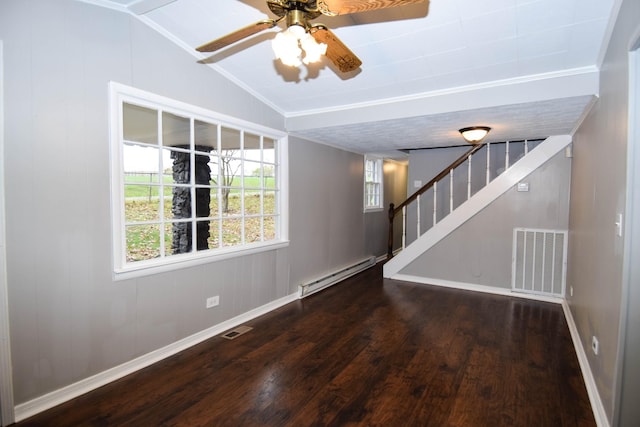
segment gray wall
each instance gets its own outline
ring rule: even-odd
[[[415,188],[414,181],[419,180],[424,185],[434,178],[458,158],[471,149],[469,144],[460,146],[417,150],[410,151],[407,190],[409,194],[415,193],[419,188]],[[487,155],[489,155],[489,172],[491,181],[505,170],[506,156],[506,144],[502,142],[494,142],[490,144],[485,144],[471,156],[471,196],[485,186],[487,173]],[[469,163],[465,162],[455,169],[453,176],[453,210],[467,200],[469,167]],[[450,211],[450,175],[438,182],[436,198],[436,220],[440,222]],[[422,193],[420,205],[421,217],[421,235],[433,227],[434,193],[433,188]],[[525,151],[524,141],[511,141],[509,145],[509,165],[512,165],[524,155]],[[407,207],[407,224],[416,224],[417,218],[417,205],[415,201]],[[417,238],[417,227],[410,226],[407,230],[407,246]],[[527,142],[530,151],[535,148],[541,141],[537,140]]]
[[[575,134],[570,223],[570,248],[568,284],[574,288],[574,295],[569,302],[584,347],[607,415],[612,420],[616,399],[619,341],[622,289],[623,239],[616,236],[614,224],[617,214],[625,212],[627,165],[628,93],[628,56],[631,43],[640,33],[640,3],[636,0],[624,0],[601,68],[600,85],[600,98],[586,119]],[[597,336],[600,342],[600,354],[596,357],[590,350],[592,336]],[[640,360],[640,354],[635,354],[635,361]]]
[[[562,151],[532,173],[521,182],[529,182],[530,192],[517,192],[515,187],[508,191],[444,239],[403,269],[400,273],[427,278],[459,282],[469,284],[507,288],[511,287],[511,266],[513,227],[520,227],[567,230],[568,221],[569,191],[571,161]]]
[[[346,266],[369,256],[381,256],[387,253],[388,211],[363,213],[363,186],[364,156],[295,138],[290,136],[290,203],[292,208],[290,228],[301,232],[290,233],[291,283],[293,287],[319,277],[337,266]],[[385,206],[392,202],[398,203],[406,198],[406,165],[392,161],[384,161],[384,194]]]
[[[393,166],[388,173],[393,176],[393,181],[387,179],[387,174],[385,174],[385,206],[389,206],[390,202],[397,206],[405,200],[406,200],[409,195],[407,192],[408,172],[408,163],[400,163],[392,162]],[[392,246],[394,250],[401,247],[402,238],[401,233],[395,232],[393,244]],[[401,227],[401,218],[397,216],[394,220],[394,229],[397,230]],[[384,221],[387,227],[389,223],[388,218],[388,213],[387,211]],[[393,193],[390,192],[391,189]]]
[[[432,149],[414,150],[410,151],[407,185],[407,193],[412,196],[420,187],[416,188],[414,184],[416,180],[421,182],[421,185],[425,185],[446,167],[470,149],[469,145],[459,147],[437,148]],[[421,233],[427,231],[433,224],[433,190],[427,190],[421,197],[420,211],[421,219]],[[436,205],[438,221],[444,216],[445,206],[447,214],[449,210],[449,178],[445,178],[438,186],[438,192]],[[414,202],[407,207],[407,224],[416,224],[417,218],[417,206]],[[417,238],[417,229],[410,225],[406,231],[406,244],[408,245]],[[402,227],[401,222],[394,234],[402,235]],[[459,181],[463,176],[454,176],[454,183]],[[464,178],[466,187],[466,175]]]
[[[318,277],[329,270],[332,266],[343,266],[362,259],[372,253],[367,253],[364,239],[363,202],[363,156],[291,137],[289,141],[290,145],[290,200],[291,212],[290,225],[291,231],[290,235],[291,279],[292,287]]]
[[[640,255],[640,122],[630,123],[631,136],[633,140],[628,147],[628,168],[626,224],[625,253],[623,288],[622,315],[621,324],[623,330],[621,335],[618,376],[621,392],[617,410],[618,414],[614,415],[614,420],[618,420],[620,425],[631,425],[640,418],[640,408],[637,404],[637,398],[640,394],[640,335],[640,265],[637,261]],[[632,114],[640,114],[640,36],[634,47],[635,51],[633,55],[634,67],[632,78],[635,82],[635,92],[631,102]]]
[[[389,205],[392,203],[397,206],[407,198],[407,182],[408,166],[407,162],[403,162],[391,160],[385,160],[383,165],[384,173],[384,210],[380,212],[370,212],[365,214],[366,228],[365,237],[367,242],[367,246],[371,252],[379,256],[386,255],[388,248],[388,229],[389,225],[388,214]],[[401,247],[401,232],[394,232],[394,239],[392,247],[394,250]],[[399,230],[401,226],[401,218],[397,216],[394,220],[395,230]],[[382,231],[384,235],[384,239],[378,234]]]
[[[106,370],[296,291],[300,281],[332,271],[348,262],[377,253],[381,241],[386,242],[386,228],[378,237],[364,236],[367,224],[362,211],[362,156],[295,139],[290,142],[290,247],[140,278],[112,282],[111,257],[108,97],[108,81],[115,81],[277,129],[283,129],[284,117],[204,65],[129,15],[70,0],[3,0],[0,4],[0,40],[4,41],[5,63],[5,148],[7,255],[8,288],[15,399],[16,405]],[[220,308],[206,311],[203,301],[210,295],[221,295]]]

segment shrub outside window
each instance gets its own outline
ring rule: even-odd
[[[266,250],[286,243],[286,219],[283,213],[287,194],[282,178],[285,167],[286,136],[278,132],[112,82],[112,200],[114,224],[114,270],[115,274],[145,270],[170,269],[195,260],[210,261],[212,257],[233,256],[253,250]]]

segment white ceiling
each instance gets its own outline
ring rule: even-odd
[[[275,61],[270,42],[282,25],[248,38],[210,56],[195,53],[195,47],[262,19],[273,18],[264,0],[85,0],[132,13],[192,53],[194,58],[219,71],[282,113],[289,131],[312,140],[362,153],[461,144],[458,128],[473,125],[487,125],[493,127],[488,142],[541,137],[572,132],[597,93],[599,62],[618,0],[432,0],[419,4],[338,17],[322,16],[312,22],[325,23],[363,62],[360,69],[346,75],[337,73],[326,60],[314,67],[288,68]]]

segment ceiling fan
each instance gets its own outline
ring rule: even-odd
[[[334,16],[364,12],[423,2],[423,0],[267,0],[267,4],[271,12],[276,15],[278,19],[265,19],[235,31],[196,48],[200,52],[213,52],[267,29],[274,28],[280,21],[285,20],[287,29],[277,35],[273,45],[276,55],[287,65],[297,66],[302,62],[308,63],[318,61],[323,53],[343,73],[355,70],[361,66],[361,60],[324,25],[319,23],[311,24],[310,21],[322,15],[329,16]]]

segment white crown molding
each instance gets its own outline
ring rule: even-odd
[[[333,107],[292,112],[284,114],[286,118],[292,118],[304,116],[358,109],[425,99],[480,90],[516,85],[533,82],[569,77],[599,73],[599,69],[595,66],[587,66],[583,67],[518,77],[487,82],[450,88],[439,90],[377,100],[359,103],[347,104]]]
[[[177,0],[137,0],[128,5],[127,8],[133,13],[140,15],[144,14],[161,7],[174,2]]]
[[[114,3],[113,1],[105,0],[76,0],[83,3],[90,4],[101,7],[125,13],[131,13],[125,5]]]

